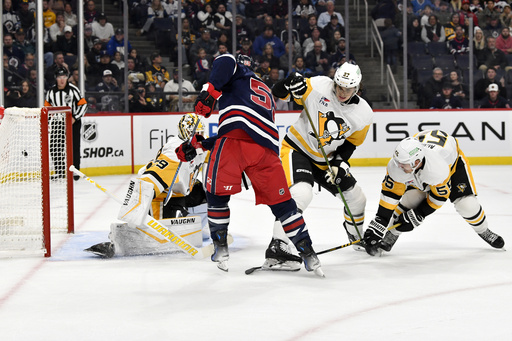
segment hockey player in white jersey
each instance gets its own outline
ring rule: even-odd
[[[349,213],[344,209],[345,220],[343,224],[350,241],[359,240],[363,233],[363,228],[366,197],[349,170],[349,160],[355,149],[364,142],[373,119],[373,111],[366,101],[357,95],[362,76],[360,69],[357,65],[345,63],[336,70],[334,80],[324,76],[305,78],[298,74],[293,74],[273,87],[273,95],[284,100],[294,99],[298,104],[307,106],[308,112],[303,110],[298,119],[290,128],[282,143],[280,155],[292,197],[296,201],[298,209],[303,212],[309,205],[313,197],[313,183],[317,183],[337,197],[341,199],[337,187],[341,190],[354,219],[355,226]],[[285,236],[280,223],[275,221],[273,238],[266,252],[263,269],[280,270],[298,270],[300,259],[289,252],[288,240]],[[328,169],[327,163],[320,149],[319,142],[321,143],[332,168],[332,174]],[[309,113],[319,137],[319,141],[315,137],[307,113]]]
[[[106,258],[121,256],[175,252],[179,249],[157,235],[150,235],[147,230],[138,229],[144,216],[149,214],[158,219],[165,225],[171,226],[176,232],[181,233],[197,247],[202,246],[203,236],[203,227],[205,231],[205,236],[209,236],[206,213],[206,197],[202,183],[197,179],[203,170],[203,165],[207,160],[208,153],[198,149],[196,158],[188,162],[182,163],[172,188],[172,196],[165,207],[163,202],[174,179],[180,162],[176,156],[175,149],[189,138],[195,124],[199,119],[195,137],[204,135],[204,125],[197,114],[188,113],[181,118],[178,125],[178,135],[171,138],[159,151],[155,159],[151,161],[138,172],[138,177],[131,180],[128,192],[130,199],[127,205],[123,205],[118,218],[125,223],[111,223],[110,241],[94,245],[85,250]]]
[[[414,137],[409,137],[401,141],[396,148],[387,166],[387,173],[383,181],[379,206],[375,219],[371,221],[364,235],[366,250],[370,255],[376,255],[382,250],[389,252],[402,232],[411,231],[422,223],[428,215],[432,214],[449,199],[454,205],[456,210],[481,238],[494,248],[503,248],[504,244],[503,238],[490,230],[486,216],[476,197],[477,193],[468,161],[459,147],[458,142],[455,138],[440,130],[418,132]],[[401,225],[387,232],[387,228],[397,223]]]

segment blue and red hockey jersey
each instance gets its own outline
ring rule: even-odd
[[[218,99],[220,117],[218,133],[219,137],[236,129],[242,129],[258,144],[268,148],[279,154],[279,139],[277,127],[274,122],[275,104],[271,91],[251,69],[236,62],[235,58],[230,54],[219,55],[214,61],[209,80],[216,90],[222,91],[222,96]]]

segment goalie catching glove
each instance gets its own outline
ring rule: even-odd
[[[146,215],[148,215],[150,206],[154,196],[154,188],[152,184],[138,179],[131,179],[126,196],[120,209],[118,215],[118,219],[134,226],[141,226]]]
[[[203,85],[202,90],[198,96],[195,102],[194,106],[196,114],[201,115],[207,118],[211,115],[215,106],[217,99],[222,95],[222,91],[217,91],[211,83],[207,83]]]
[[[203,146],[201,142],[206,139],[201,135],[197,134],[196,133],[190,141],[184,142],[177,148],[176,148],[175,152],[179,160],[183,162],[188,162],[194,159],[197,155],[197,151],[199,148],[200,152],[207,150]]]
[[[381,241],[387,231],[387,229],[383,224],[382,218],[377,217],[370,222],[369,226],[364,235],[365,249],[368,254],[372,256],[376,255],[380,246]]]
[[[397,222],[401,224],[400,226],[395,229],[398,231],[403,232],[407,232],[411,231],[415,228],[421,224],[424,219],[424,217],[417,213],[412,209],[410,209],[399,216]]]

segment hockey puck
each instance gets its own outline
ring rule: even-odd
[[[27,158],[28,154],[25,149],[24,151],[23,149],[22,154],[25,158],[26,156]]]

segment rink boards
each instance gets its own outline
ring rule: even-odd
[[[376,111],[373,124],[363,145],[357,148],[351,160],[352,166],[383,166],[387,163],[396,144],[402,139],[422,130],[440,129],[457,138],[462,149],[472,164],[512,164],[512,110],[492,110],[487,111],[475,110],[422,110],[420,111]],[[177,125],[182,113],[142,113],[124,114],[90,114],[83,118],[81,148],[82,168],[89,175],[134,173],[158,152],[162,145],[177,132]],[[276,114],[276,124],[281,140],[299,116],[300,112],[282,112]],[[211,136],[216,134],[218,126],[218,114],[205,119],[207,135]]]

